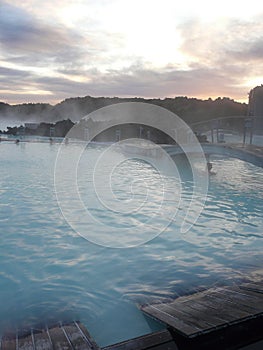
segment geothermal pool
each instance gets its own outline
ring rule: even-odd
[[[58,321],[79,320],[84,323],[98,344],[102,346],[145,334],[163,327],[157,323],[145,318],[135,304],[167,299],[214,285],[235,283],[245,278],[249,273],[262,267],[263,238],[262,234],[263,180],[263,169],[235,159],[212,158],[216,175],[210,177],[208,194],[204,210],[187,236],[179,235],[177,220],[172,220],[169,226],[155,238],[133,248],[109,248],[95,244],[81,237],[66,221],[59,208],[54,187],[54,168],[59,145],[44,143],[22,143],[2,142],[0,146],[1,162],[0,193],[0,230],[1,234],[0,255],[0,333],[16,328],[37,327],[44,324],[51,324]],[[125,174],[136,174],[138,180],[148,181],[152,190],[151,201],[153,208],[158,204],[159,192],[159,178],[154,169],[138,160],[123,163],[122,169],[115,169],[121,176],[114,178],[118,200],[125,200],[126,193]],[[186,169],[182,169],[180,181],[185,198],[190,195],[191,181]],[[97,219],[101,216],[112,225],[113,218],[106,212],[96,210]],[[92,157],[96,152],[100,152],[100,147],[94,146],[87,150],[86,157]],[[179,183],[178,176],[169,174],[166,179],[171,183]],[[175,204],[172,200],[165,203],[172,209]],[[123,221],[116,221],[113,226],[126,225]],[[93,227],[88,226],[91,233],[98,229],[95,223]],[[83,201],[88,200],[89,188],[85,188],[88,196],[83,195]],[[150,210],[143,213],[144,217],[153,215]],[[157,215],[156,224],[163,219]],[[134,213],[135,226],[138,219]]]

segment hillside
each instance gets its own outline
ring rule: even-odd
[[[61,120],[70,119],[73,121],[78,121],[84,116],[97,109],[112,104],[124,102],[142,102],[155,104],[165,108],[175,113],[184,120],[189,123],[226,116],[241,115],[247,115],[247,104],[236,102],[228,98],[222,98],[203,100],[185,97],[180,97],[161,99],[144,99],[142,98],[94,97],[87,96],[83,97],[70,98],[63,101],[54,106],[40,103],[35,104],[31,103],[26,104],[12,105],[0,102],[0,120],[14,120],[22,123],[26,121],[43,122],[55,122]]]

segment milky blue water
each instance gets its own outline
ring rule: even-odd
[[[178,233],[177,222],[172,222],[168,228],[156,238],[138,247],[125,249],[107,248],[93,244],[79,236],[69,225],[63,216],[57,203],[54,187],[54,166],[59,145],[44,143],[22,143],[18,144],[1,142],[0,147],[1,170],[0,183],[0,326],[1,333],[14,327],[23,328],[53,323],[59,320],[68,320],[77,319],[84,323],[96,341],[102,346],[147,333],[162,326],[145,318],[135,304],[159,300],[161,301],[199,289],[225,283],[233,283],[246,278],[251,272],[262,267],[263,234],[262,236],[263,169],[238,160],[218,158],[212,159],[216,175],[209,178],[209,190],[205,208],[190,233],[185,237]],[[152,189],[157,188],[159,179],[154,170],[137,162],[126,162],[124,174],[139,173],[150,181]],[[187,174],[181,179],[185,197],[191,185],[191,180]],[[119,195],[121,200],[124,195],[120,187]],[[169,176],[169,181],[179,181]],[[88,229],[96,231],[95,225]]]

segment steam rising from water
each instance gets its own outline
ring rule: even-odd
[[[195,222],[203,209],[206,197],[208,185],[207,174],[204,170],[206,166],[206,159],[201,147],[191,129],[177,116],[171,112],[158,106],[142,103],[131,102],[113,105],[100,109],[87,116],[71,129],[62,144],[58,153],[55,172],[55,184],[57,197],[62,213],[72,228],[82,236],[92,242],[103,246],[123,248],[142,244],[152,239],[164,231],[171,221],[177,219],[178,208],[183,208],[184,213],[180,215],[180,232],[186,234]],[[90,141],[96,136],[107,129],[129,123],[146,125],[154,128],[170,136],[183,149],[191,167],[194,183],[192,197],[187,203],[181,201],[181,184],[170,180],[169,174],[175,176],[179,174],[176,164],[161,147],[148,140],[136,139],[126,139],[107,146],[93,158],[88,156],[88,150],[91,146]],[[139,160],[154,170],[159,177],[159,187],[153,189],[146,179],[140,178],[139,174],[121,174],[115,171],[123,163],[134,159]],[[131,194],[129,200],[123,201],[114,194],[114,176],[125,176],[127,185],[118,190]],[[100,215],[95,215],[98,211],[114,217],[111,226],[108,221],[106,227]],[[65,143],[68,138],[82,140],[78,144],[70,147]],[[141,220],[133,221],[133,213],[141,214]],[[166,203],[172,201],[174,205],[172,211],[167,209]],[[156,224],[155,219],[156,215],[162,218],[160,226]],[[151,212],[151,219],[144,220],[145,212]],[[117,222],[123,222],[123,226],[113,224]],[[94,232],[94,221],[98,227]],[[88,186],[89,194],[85,193]],[[84,178],[87,182],[86,190]]]

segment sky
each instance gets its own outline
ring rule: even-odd
[[[66,98],[80,96],[105,96],[159,98],[185,96],[207,99],[207,98],[228,97],[241,102],[247,102],[250,89],[263,83],[263,2],[256,0],[244,1],[240,0],[200,1],[186,0],[182,1],[172,0],[43,0],[0,0],[0,101],[11,104],[37,102],[56,104]]]

